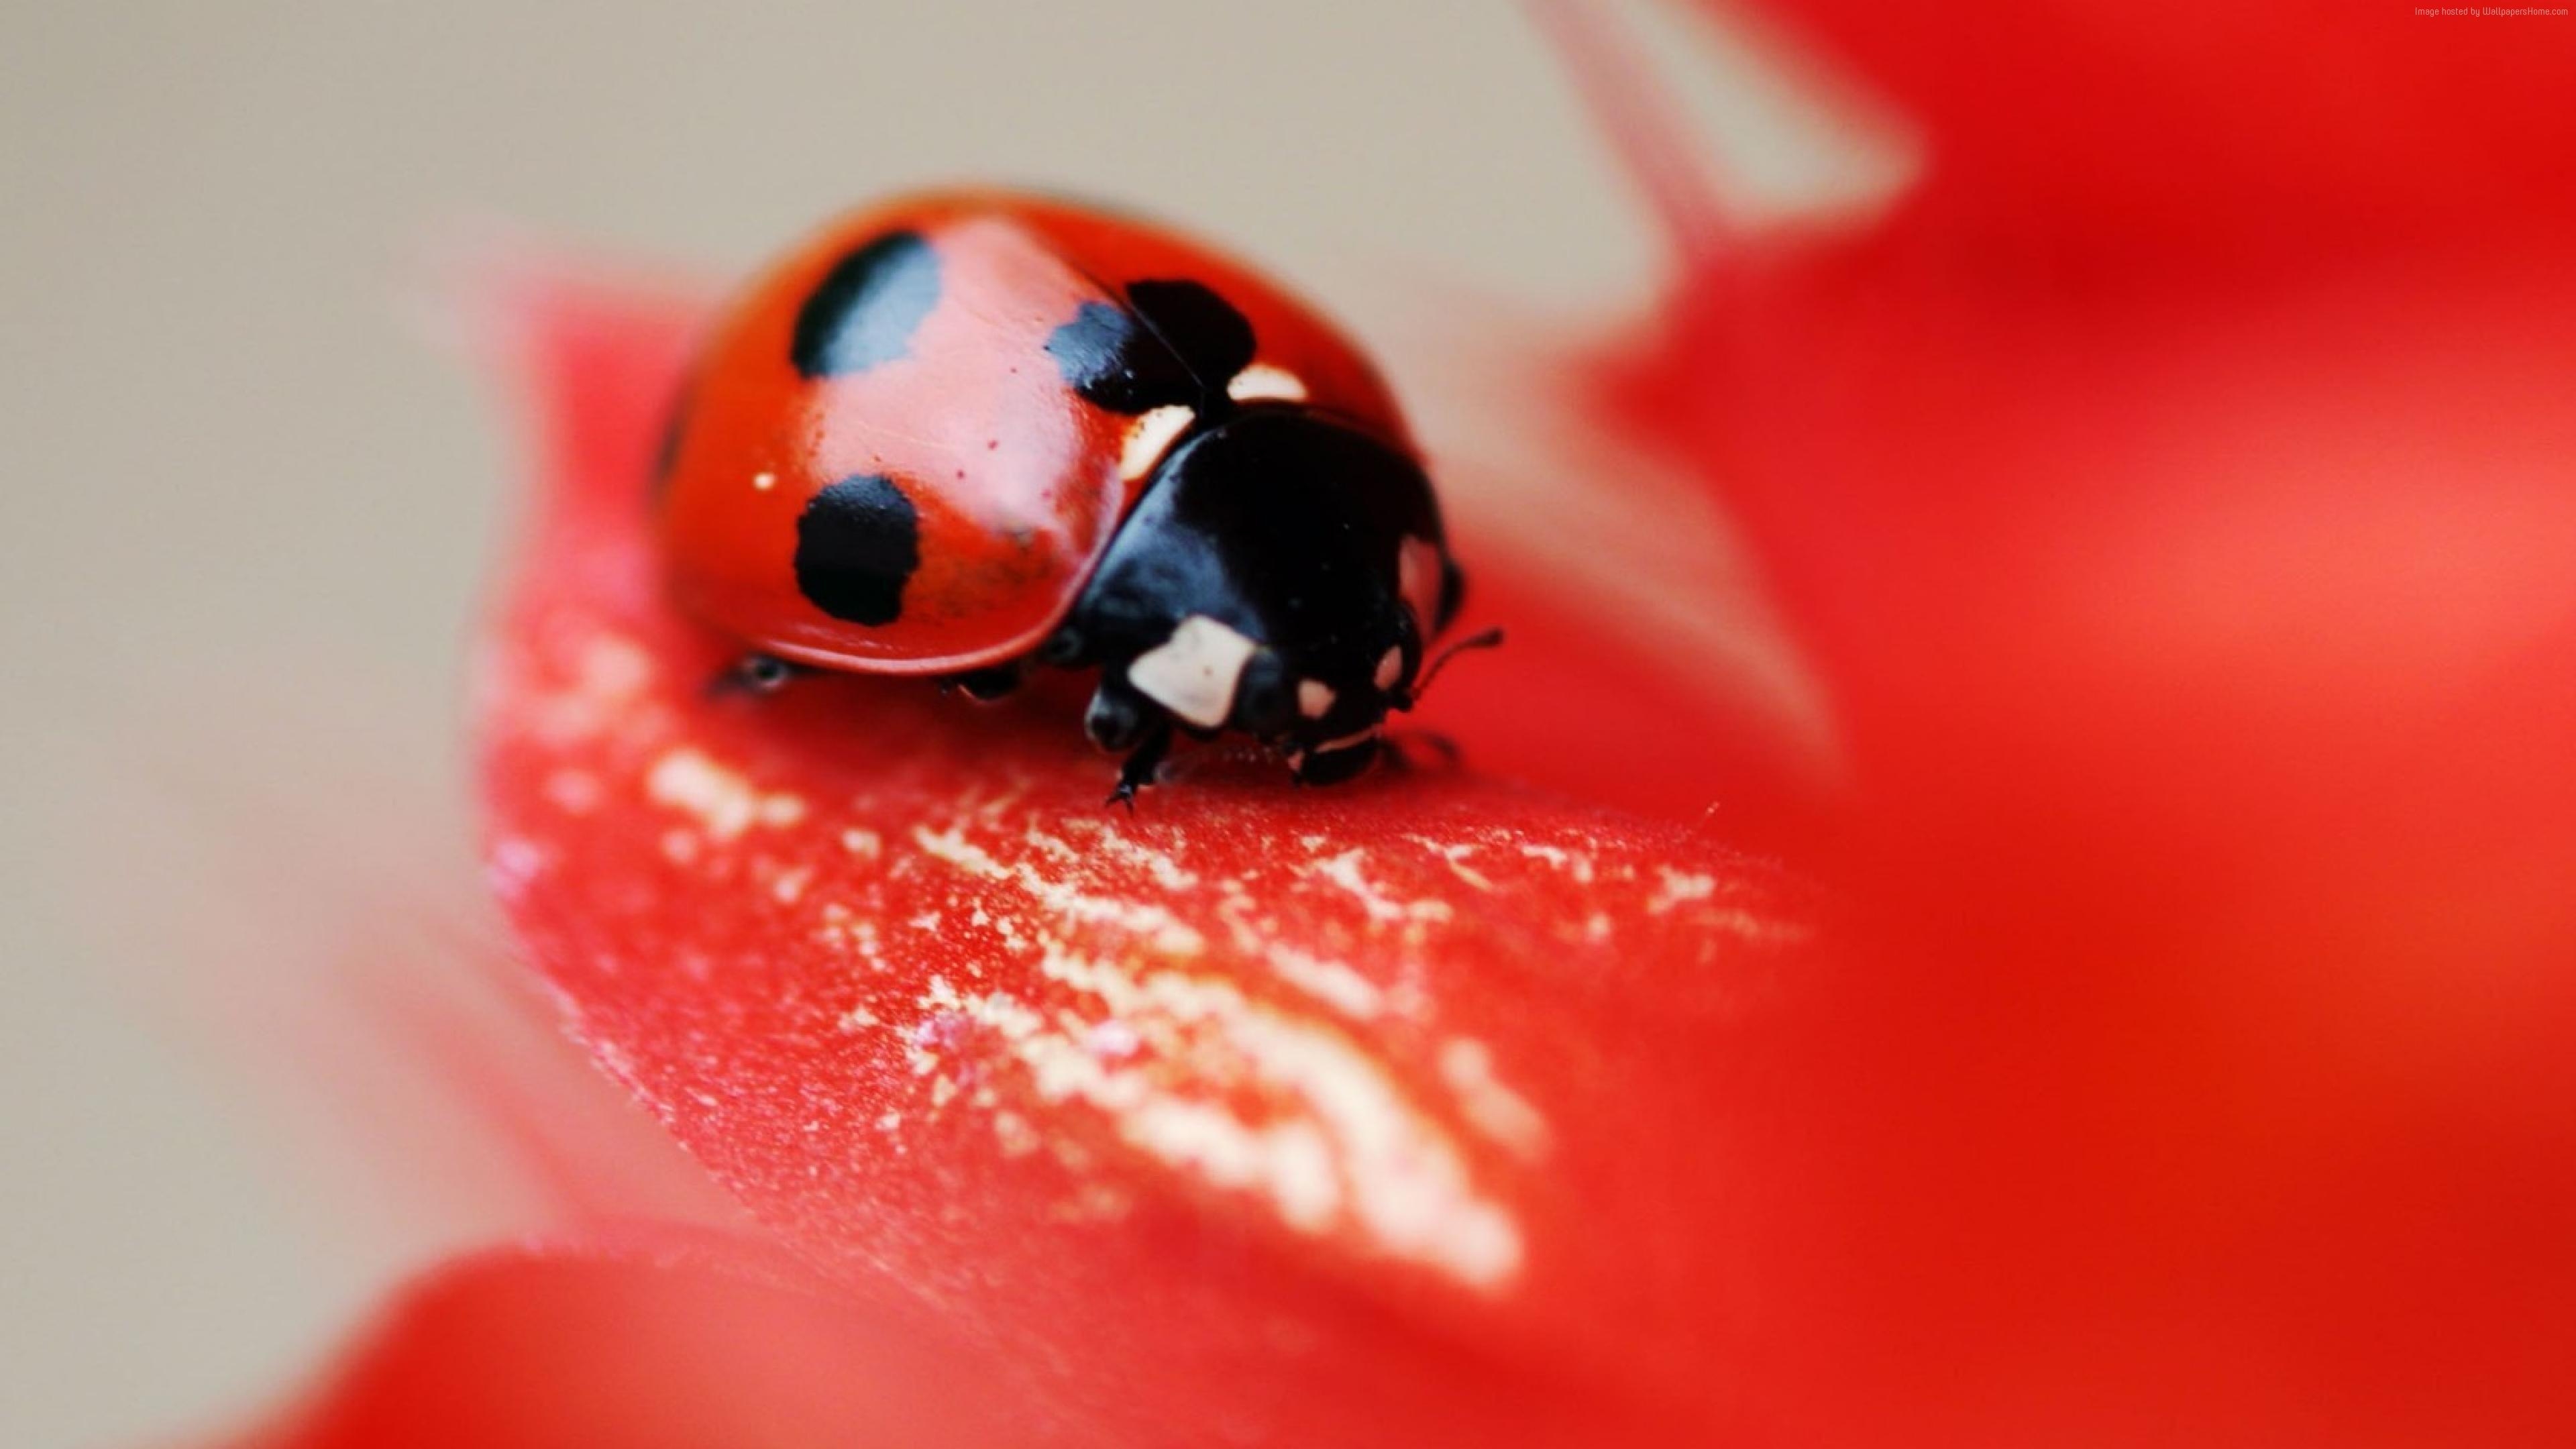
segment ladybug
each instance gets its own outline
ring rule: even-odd
[[[1111,800],[1129,802],[1164,760],[1177,730],[1203,739],[1234,729],[1263,742],[1309,785],[1349,780],[1378,757],[1387,713],[1411,709],[1427,676],[1425,652],[1458,611],[1463,586],[1431,484],[1387,386],[1349,338],[1271,281],[1195,242],[1130,218],[1021,194],[958,191],[897,200],[833,223],[770,267],[720,319],[695,368],[659,464],[657,529],[672,591],[682,608],[748,649],[732,679],[769,689],[801,669],[942,677],[985,699],[1015,688],[1035,664],[1100,671],[1084,725],[1095,744],[1126,755]]]

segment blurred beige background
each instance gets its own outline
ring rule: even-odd
[[[331,1098],[337,1084],[262,1061],[261,1000],[222,1001],[283,923],[364,921],[370,907],[298,863],[399,846],[445,889],[468,872],[456,731],[460,637],[512,478],[511,442],[463,366],[424,341],[407,269],[438,234],[503,221],[603,249],[733,272],[842,204],[902,183],[973,175],[1102,194],[1173,215],[1272,264],[1372,334],[1424,285],[1569,314],[1636,299],[1651,286],[1654,249],[1543,45],[1507,0],[1304,0],[1289,6],[1154,0],[865,0],[780,4],[111,0],[81,5],[15,0],[0,15],[0,657],[3,661],[0,844],[0,1444],[129,1445],[236,1417],[294,1381],[398,1272],[444,1241],[437,1224],[364,1220],[254,1079]],[[1793,187],[1805,161],[1752,122],[1753,181]]]

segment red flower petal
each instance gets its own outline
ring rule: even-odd
[[[926,1319],[821,1293],[779,1267],[699,1243],[663,1242],[613,1247],[502,1249],[446,1264],[406,1288],[305,1402],[241,1444],[242,1449],[560,1448],[569,1445],[693,1449],[717,1445],[829,1449],[997,1449],[1037,1443],[1075,1443],[1027,1416],[1024,1405],[990,1392],[983,1368]]]
[[[2542,1443],[2576,1438],[2576,1248],[2576,973],[2576,469],[2576,298],[2566,189],[2533,186],[2531,164],[2576,140],[2565,59],[2527,22],[2312,14],[2303,6],[2028,5],[1971,22],[1795,5],[1928,117],[1933,149],[1923,192],[1866,235],[1750,244],[1697,270],[1669,322],[1601,380],[1610,412],[1696,462],[1742,517],[1837,708],[1859,800],[1808,855],[1848,889],[1868,969],[1818,979],[1805,1045],[1774,1039],[1821,1163],[1805,1215],[1763,1248],[1773,1276],[1766,1407],[1823,1441]]]
[[[1710,1362],[1734,1336],[1743,1224],[1759,1209],[1729,1105],[1746,1098],[1745,1025],[1795,999],[1806,916],[1776,873],[1687,828],[1638,824],[1446,768],[1297,793],[1267,764],[1204,751],[1130,819],[1101,807],[1109,775],[1059,694],[989,709],[905,681],[811,680],[771,700],[709,698],[725,649],[666,610],[642,522],[647,455],[674,380],[687,313],[622,294],[540,281],[522,290],[517,355],[539,400],[551,476],[484,670],[482,711],[492,870],[508,910],[593,1050],[762,1221],[848,1282],[895,1281],[990,1351],[1009,1389],[1138,1442],[1202,1442],[1212,1424],[1245,1443],[1413,1443],[1432,1428],[1510,1443],[1586,1421],[1591,1443],[1616,1442],[1628,1426],[1711,1413]],[[1477,723],[1439,713],[1474,758]]]
[[[2565,102],[2570,70],[2562,18],[2423,17],[2411,5],[2359,9],[2336,0],[2180,0],[2147,8],[2093,0],[2013,0],[1968,22],[1931,6],[1894,11],[1862,0],[1782,0],[1769,6],[1890,95],[1927,133],[1932,164],[1910,208],[1977,242],[1957,256],[1993,276],[2104,262],[2117,267],[2187,255],[2221,265],[2287,266],[2295,276],[2316,259],[2393,238],[2435,242],[2476,228],[2576,222],[2576,193],[2562,183],[2575,123]]]

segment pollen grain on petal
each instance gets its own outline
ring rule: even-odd
[[[1663,914],[1684,903],[1706,900],[1716,892],[1717,880],[1712,874],[1680,872],[1669,867],[1660,867],[1662,885],[1659,893],[1648,901],[1646,908],[1650,914]]]
[[[1352,967],[1340,961],[1328,959],[1281,941],[1268,941],[1257,946],[1262,956],[1282,980],[1347,1016],[1360,1021],[1375,1018],[1387,1008],[1387,992]]]
[[[693,817],[707,836],[719,843],[729,843],[756,826],[782,827],[797,824],[806,814],[805,800],[790,792],[761,792],[744,774],[685,744],[663,754],[646,776],[645,787],[650,800]]]
[[[1156,950],[1172,956],[1195,956],[1206,949],[1206,938],[1163,906],[1088,890],[1027,863],[1006,865],[991,852],[967,839],[962,825],[939,830],[917,825],[913,839],[928,853],[976,877],[1015,884],[1029,897],[1068,922],[1102,923],[1129,931]]]
[[[1457,1097],[1468,1122],[1482,1134],[1525,1159],[1535,1159],[1546,1152],[1551,1136],[1544,1114],[1498,1077],[1490,1049],[1478,1040],[1457,1037],[1444,1044],[1438,1059],[1442,1075]]]
[[[1499,1290],[1518,1272],[1523,1252],[1522,1230],[1509,1210],[1479,1187],[1456,1138],[1382,1066],[1338,1030],[1252,1000],[1230,981],[1048,948],[1039,964],[1042,977],[1069,991],[1080,1006],[1059,1016],[1008,992],[962,993],[944,979],[935,980],[922,1005],[969,1020],[990,1031],[1042,1100],[1097,1111],[1122,1143],[1214,1190],[1256,1194],[1290,1230],[1315,1237],[1349,1233],[1377,1252],[1430,1267],[1478,1290]],[[1137,1050],[1102,1052],[1099,1039],[1114,1023]]]
[[[1590,885],[1596,880],[1596,866],[1591,856],[1559,846],[1533,842],[1521,842],[1517,848],[1525,858],[1543,862],[1569,877],[1577,885]]]
[[[1424,921],[1448,921],[1455,916],[1454,908],[1444,900],[1425,898],[1408,902],[1395,899],[1370,881],[1362,869],[1367,849],[1356,846],[1311,862],[1315,874],[1355,898],[1370,918],[1383,922]]]
[[[1410,838],[1441,860],[1452,874],[1462,881],[1478,890],[1490,893],[1498,889],[1493,879],[1468,861],[1480,848],[1474,842],[1458,843],[1443,842],[1429,837],[1416,835]]]

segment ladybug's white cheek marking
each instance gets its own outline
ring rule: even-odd
[[[1398,553],[1399,591],[1402,598],[1415,612],[1418,633],[1427,640],[1436,623],[1441,589],[1440,547],[1429,540],[1408,536],[1400,544]]]
[[[1377,689],[1384,692],[1393,690],[1401,678],[1403,665],[1401,646],[1391,647],[1382,657],[1376,668],[1373,681]]]
[[[1134,482],[1151,473],[1175,440],[1190,427],[1194,419],[1194,410],[1184,405],[1172,404],[1154,408],[1135,418],[1127,428],[1121,448],[1120,474],[1123,481]]]
[[[1319,680],[1307,679],[1300,682],[1298,689],[1298,703],[1301,715],[1310,719],[1319,719],[1329,712],[1336,700],[1336,692],[1328,685]]]
[[[1184,618],[1166,643],[1137,657],[1128,668],[1128,679],[1135,688],[1185,722],[1203,728],[1220,728],[1230,713],[1243,671],[1258,646],[1249,638],[1209,616],[1193,615]]]
[[[1239,403],[1262,401],[1305,402],[1309,396],[1306,386],[1295,374],[1271,364],[1256,362],[1244,368],[1228,382],[1228,397]]]

